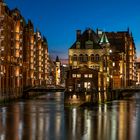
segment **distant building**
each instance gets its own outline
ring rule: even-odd
[[[64,87],[65,87],[65,85],[67,74],[68,68],[69,70],[68,64],[61,64],[61,86]]]
[[[50,87],[54,87],[56,84],[56,68],[55,63],[49,55],[48,60],[48,82],[47,86]]]
[[[136,66],[137,76],[137,80],[136,85],[139,85],[140,87],[140,62],[136,62]]]
[[[61,63],[58,56],[57,56],[55,61],[55,65],[56,77],[56,81],[55,79],[56,83],[56,86],[60,85],[61,81]]]

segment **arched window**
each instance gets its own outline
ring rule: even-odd
[[[87,62],[88,60],[88,55],[86,53],[84,56],[84,62]]]
[[[80,54],[79,57],[79,61],[82,62],[83,62],[84,58],[82,54]]]
[[[92,54],[91,57],[91,62],[94,62],[95,58],[94,59],[94,54]]]
[[[99,54],[96,54],[95,57],[96,61],[99,61]]]
[[[77,61],[77,55],[75,53],[73,56],[73,61]]]

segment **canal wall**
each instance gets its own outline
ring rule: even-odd
[[[4,103],[8,102],[22,98],[23,94],[23,90],[19,88],[14,90],[13,91],[9,90],[4,91],[6,92],[1,92],[0,97],[0,103]]]
[[[74,92],[76,93],[68,92],[64,92],[64,103],[66,106],[69,105],[80,106],[84,104],[93,104],[106,103],[104,102],[120,99],[122,97],[122,93],[118,90],[114,90],[116,91],[103,91],[92,93],[94,92],[78,92],[80,93]]]

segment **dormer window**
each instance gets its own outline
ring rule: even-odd
[[[89,40],[87,42],[86,40],[85,47],[87,49],[92,49],[93,47],[93,41]]]
[[[80,41],[76,42],[76,49],[80,49],[80,42],[78,42]]]

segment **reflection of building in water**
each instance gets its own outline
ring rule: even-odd
[[[83,112],[84,111],[77,108],[73,108],[71,109],[66,109],[65,111],[67,115],[67,117],[65,117],[65,128],[66,134],[64,135],[68,136],[65,138],[68,140],[80,140],[81,138],[87,130],[85,129],[87,129],[86,125],[87,125],[85,122],[86,119],[84,114]]]
[[[68,140],[74,139],[93,140],[93,139],[98,140],[127,140],[125,139],[131,140],[135,138],[136,138],[136,128],[138,123],[135,122],[135,115],[134,117],[135,112],[134,110],[135,106],[136,105],[125,102],[121,102],[119,103],[115,104],[114,102],[112,106],[106,104],[105,106],[100,105],[93,109],[92,110],[86,109],[73,108],[68,110],[64,110],[68,113],[68,118],[65,119],[66,134],[68,135]]]

